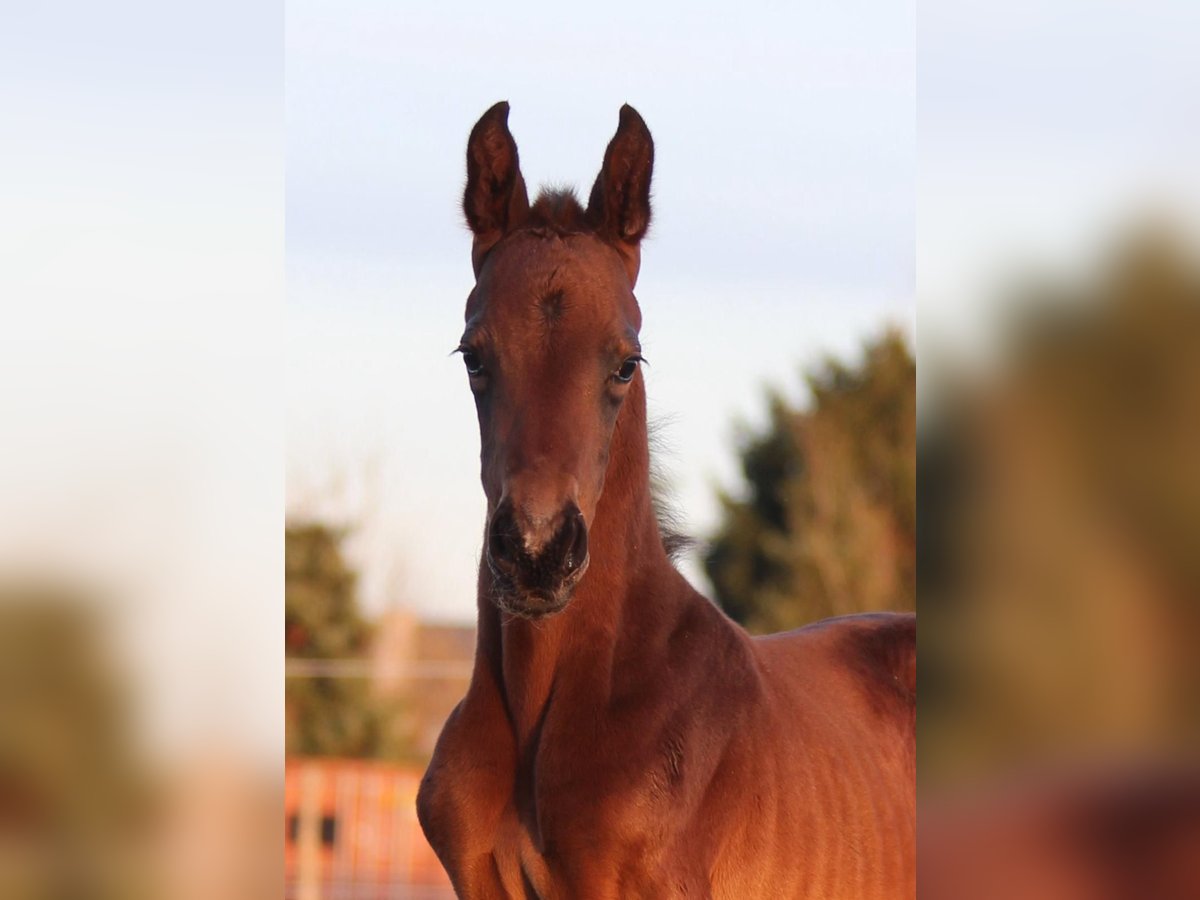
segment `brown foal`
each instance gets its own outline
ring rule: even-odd
[[[508,121],[506,102],[485,112],[469,137],[464,211],[472,233],[475,277],[461,347],[480,423],[482,481],[489,508],[478,585],[478,640],[471,687],[445,725],[417,798],[421,825],[463,898],[901,898],[915,895],[915,617],[881,613],[828,620],[785,634],[753,639],[690,586],[669,561],[650,493],[645,397],[638,336],[642,318],[633,292],[649,218],[653,141],[638,112],[626,105],[585,209],[567,192],[544,192],[530,205]]]

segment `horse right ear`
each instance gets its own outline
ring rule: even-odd
[[[606,150],[601,170],[593,186],[586,213],[599,234],[610,242],[623,258],[632,283],[636,283],[640,262],[640,244],[647,231],[651,215],[650,191],[654,153],[653,139],[643,119],[633,107],[625,103],[620,110],[618,129]]]
[[[463,209],[467,223],[473,234],[472,262],[477,276],[488,251],[510,230],[520,224],[529,212],[527,191],[519,166],[517,146],[508,128],[509,103],[502,101],[493,106],[481,117],[472,130],[467,146],[467,181],[463,201]]]

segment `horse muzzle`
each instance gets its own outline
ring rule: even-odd
[[[569,502],[554,519],[549,528],[533,528],[530,523],[519,521],[521,517],[511,501],[506,498],[497,508],[489,523],[485,551],[485,556],[495,584],[493,599],[501,609],[526,617],[540,617],[561,611],[567,604],[575,587],[585,572],[589,562],[587,524],[576,503]]]

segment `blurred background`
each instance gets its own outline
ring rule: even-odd
[[[100,5],[59,1],[8,10],[0,41],[0,402],[0,897],[260,897],[280,895],[284,653],[279,637],[283,595],[283,41],[281,8],[219,0],[201,5],[116,0]]]
[[[282,616],[283,25],[281,8],[216,0],[202,6],[118,0],[101,5],[61,2],[8,9],[0,36],[0,429],[0,896],[7,898],[262,898],[282,893],[283,646],[278,633]]]
[[[1200,24],[1195,4],[1158,2],[1131,7],[1060,0],[1054,3],[922,4],[918,21],[918,242],[920,698],[918,719],[919,889],[923,899],[1200,897],[1200,682],[1200,253],[1200,119],[1194,90],[1200,71],[1189,37]]]
[[[0,430],[0,896],[442,897],[447,888],[411,814],[416,781],[444,716],[465,687],[482,511],[474,414],[453,349],[471,273],[457,206],[466,133],[484,108],[506,97],[529,183],[590,185],[622,101],[637,105],[657,137],[656,217],[639,286],[660,468],[684,529],[699,539],[684,573],[755,632],[860,608],[910,608],[921,571],[921,891],[922,897],[1200,897],[1200,784],[1196,776],[1200,508],[1198,66],[1199,7],[1183,1],[866,4],[725,10],[611,7],[602,21],[550,5],[481,14],[368,3],[180,6],[121,0],[96,9],[74,2],[22,8],[0,34],[0,147]]]

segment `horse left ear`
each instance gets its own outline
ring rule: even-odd
[[[648,229],[651,215],[650,190],[654,152],[653,139],[642,117],[632,106],[626,104],[621,107],[618,129],[607,148],[601,170],[592,188],[586,215],[599,235],[609,241],[622,255],[631,279],[635,284],[640,266],[640,243]]]

